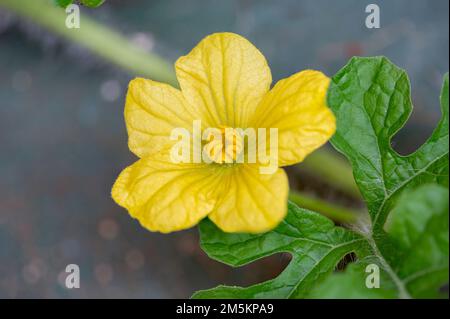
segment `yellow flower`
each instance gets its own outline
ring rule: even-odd
[[[216,144],[209,145],[212,163],[173,163],[168,152],[175,142],[170,137],[173,128],[183,127],[192,132],[193,121],[201,120],[202,128],[278,128],[278,167],[299,163],[310,153],[325,143],[335,133],[335,118],[326,105],[326,94],[330,80],[321,72],[310,70],[300,72],[280,81],[270,90],[272,78],[267,62],[261,52],[243,37],[230,33],[217,33],[204,38],[189,54],[178,59],[175,65],[180,90],[165,84],[139,78],[130,81],[125,107],[125,117],[129,139],[128,144],[131,151],[140,159],[121,173],[112,189],[112,197],[147,229],[166,233],[192,227],[207,216],[223,231],[259,233],[272,229],[285,217],[287,210],[288,182],[286,174],[280,167],[272,174],[259,174],[260,163],[225,163],[225,159],[235,159],[242,146],[242,140],[234,143],[232,151],[218,157]]]

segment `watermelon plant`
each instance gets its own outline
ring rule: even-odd
[[[202,249],[212,258],[233,267],[239,267],[264,257],[283,252],[292,255],[290,263],[276,278],[248,287],[219,286],[211,289],[196,292],[192,298],[431,298],[446,297],[441,288],[448,282],[449,244],[448,153],[449,149],[448,126],[448,73],[445,77],[441,95],[442,117],[430,138],[415,152],[407,156],[399,155],[391,146],[391,139],[405,124],[412,111],[408,75],[384,57],[361,58],[355,57],[333,77],[328,92],[327,101],[337,120],[337,131],[331,141],[334,148],[346,156],[352,165],[354,177],[367,206],[367,215],[350,224],[338,226],[324,216],[288,203],[288,217],[274,230],[263,234],[233,234],[222,232],[208,220],[204,220],[199,227]],[[335,272],[336,265],[349,253],[356,254],[356,260],[347,265],[343,271]]]

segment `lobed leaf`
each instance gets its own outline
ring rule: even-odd
[[[232,266],[241,266],[272,254],[284,252],[292,254],[292,260],[284,271],[276,278],[256,285],[244,288],[240,287],[221,286],[208,290],[200,291],[193,295],[193,298],[295,298],[302,297],[316,281],[322,278],[332,271],[340,260],[348,253],[364,249],[364,238],[340,227],[336,227],[332,221],[321,215],[298,207],[294,204],[288,203],[288,217],[275,229],[267,233],[257,235],[224,233],[208,220],[204,220],[200,225],[200,238],[202,248],[211,258]]]
[[[399,155],[391,146],[391,139],[406,122],[410,115],[412,108],[409,82],[406,72],[397,67],[384,57],[354,58],[340,71],[332,79],[328,93],[328,104],[335,114],[337,122],[337,131],[331,141],[334,147],[345,155],[352,164],[354,177],[368,207],[374,228],[381,229],[389,212],[402,190],[425,183],[434,182],[448,186],[448,75],[445,76],[441,97],[442,118],[430,138],[413,154],[406,156]]]

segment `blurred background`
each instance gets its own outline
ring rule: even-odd
[[[289,261],[289,256],[277,255],[238,269],[233,269],[209,259],[199,248],[196,229],[165,235],[149,233],[110,199],[110,188],[120,171],[136,160],[127,147],[127,137],[123,116],[124,98],[129,80],[140,74],[123,69],[31,21],[4,8],[0,0],[0,298],[187,298],[196,290],[224,284],[248,285],[275,277]],[[414,112],[409,123],[394,139],[394,146],[401,153],[410,153],[428,137],[440,117],[438,98],[444,73],[448,71],[449,43],[449,0],[405,0],[373,1],[351,0],[227,0],[107,0],[100,8],[81,8],[81,29],[86,16],[120,33],[145,52],[158,54],[171,63],[192,48],[206,35],[220,31],[236,32],[246,37],[262,51],[271,66],[274,81],[306,68],[319,69],[331,76],[353,56],[384,55],[408,72],[412,85]],[[358,206],[359,200],[341,193],[310,172],[291,168],[289,172],[292,187],[344,205]],[[79,264],[81,271],[81,288],[69,290],[65,286],[65,266],[71,263]],[[365,8],[370,3],[379,4],[381,11],[381,29],[367,29]]]

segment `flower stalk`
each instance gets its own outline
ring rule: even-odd
[[[72,42],[76,43],[108,61],[126,70],[131,74],[135,76],[151,77],[153,79],[173,85],[177,85],[177,83],[172,64],[156,54],[146,52],[134,45],[123,36],[112,30],[108,27],[97,22],[86,15],[81,16],[81,27],[77,29],[70,29],[65,26],[65,21],[67,17],[64,9],[53,5],[50,1],[44,0],[0,0],[0,7],[4,7],[18,15],[27,19]]]
[[[293,202],[299,206],[310,210],[318,212],[327,217],[337,222],[348,224],[354,223],[357,219],[361,212],[344,207],[333,203],[327,202],[307,193],[291,190],[289,194],[289,200]]]

